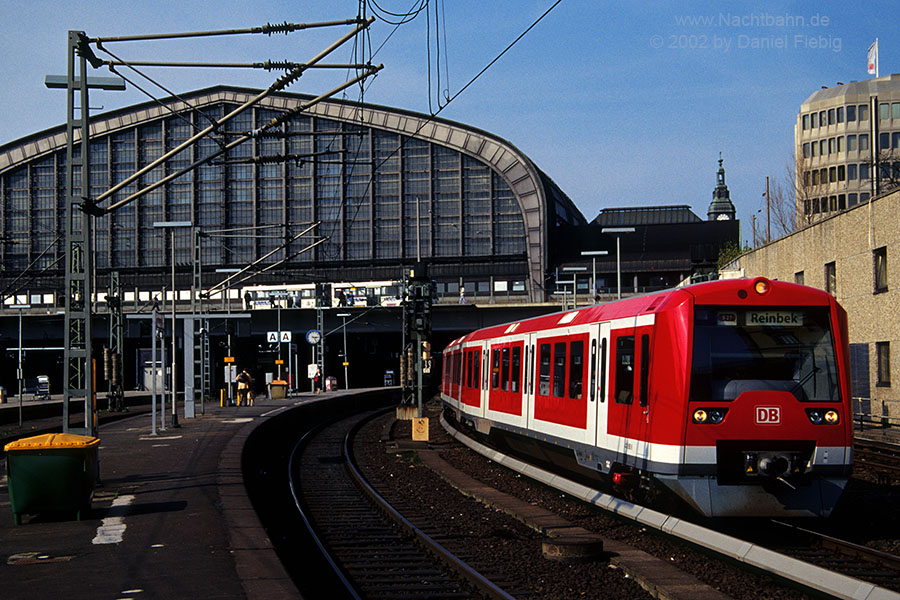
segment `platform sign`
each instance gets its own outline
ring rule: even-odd
[[[292,341],[292,336],[290,331],[267,331],[267,343],[288,343]]]
[[[284,364],[284,360],[280,359],[276,359],[275,362],[276,365],[282,365]]]
[[[235,358],[232,356],[228,356],[224,357],[224,362],[227,363],[233,363],[235,362]]]

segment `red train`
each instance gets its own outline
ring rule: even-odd
[[[851,472],[852,422],[846,312],[826,292],[800,285],[760,278],[709,282],[478,330],[451,342],[444,351],[441,396],[460,422],[473,424],[478,431],[502,439],[507,446],[623,487],[656,480],[706,516],[828,516],[840,496]]]

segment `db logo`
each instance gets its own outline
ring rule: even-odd
[[[756,407],[756,424],[780,424],[781,420],[780,415],[780,407]]]

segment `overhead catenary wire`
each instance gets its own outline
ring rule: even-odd
[[[420,123],[414,132],[406,136],[401,135],[398,147],[389,154],[373,168],[367,186],[367,193],[372,184],[378,168],[397,154],[404,146],[404,137],[412,139],[447,107],[453,101],[463,93],[526,35],[533,29],[563,1],[555,0],[546,10],[484,67],[453,95],[447,98],[447,102],[434,113]],[[363,206],[359,205],[350,223],[351,225]],[[342,250],[342,246],[338,248],[338,253]],[[334,234],[334,228],[330,233]]]

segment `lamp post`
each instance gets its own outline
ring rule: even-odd
[[[347,313],[339,313],[335,316],[343,318],[343,343],[344,351],[343,362],[345,378],[345,389],[349,389],[348,368],[349,363],[347,355],[347,343],[346,320],[347,317],[352,316]]]
[[[581,251],[581,256],[591,256],[592,260],[591,294],[595,297],[597,293],[596,280],[596,257],[608,255],[608,251],[604,250],[596,250],[592,251]]]
[[[572,272],[573,277],[572,281],[573,289],[573,309],[577,308],[577,272],[583,272],[587,270],[587,268],[582,266],[576,266],[572,267],[563,267],[563,272]]]
[[[19,419],[18,424],[21,428],[23,424],[23,382],[24,378],[23,367],[23,350],[22,339],[23,323],[22,318],[24,309],[30,308],[30,304],[14,304],[13,306],[18,309],[19,314],[18,317],[18,385],[19,407]]]
[[[232,367],[233,363],[230,363],[225,370],[227,374],[225,378],[227,382],[228,395],[226,404],[229,404],[234,397],[233,390],[234,376],[232,372]],[[232,337],[229,317],[226,317],[227,347],[227,355],[232,358]],[[230,278],[226,283],[225,300],[226,314],[230,316]],[[234,268],[217,268],[214,272],[230,274],[237,273],[242,269]]]
[[[176,358],[177,352],[176,314],[177,292],[175,282],[175,256],[174,233],[175,228],[192,228],[194,224],[190,221],[162,221],[153,223],[153,227],[168,229],[170,233],[171,263],[172,303],[171,313],[172,331],[171,383],[172,427],[175,428],[179,427],[176,408],[177,392],[177,362]]]
[[[605,227],[601,229],[601,233],[608,234],[606,233],[616,234],[616,245],[617,267],[617,299],[621,299],[621,285],[620,238],[621,234],[630,233],[635,233],[635,227]]]

